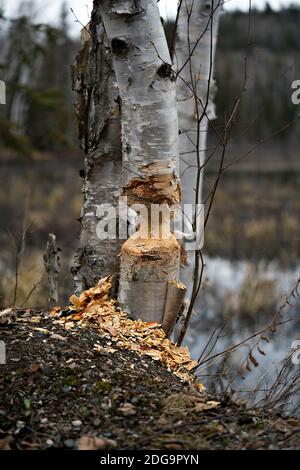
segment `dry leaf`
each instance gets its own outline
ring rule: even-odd
[[[34,363],[30,365],[28,369],[29,373],[33,374],[37,372],[40,368],[40,364],[38,363]]]
[[[14,311],[13,308],[6,308],[8,309],[1,310],[0,313],[0,317],[6,316],[10,314]]]
[[[40,322],[42,318],[41,316],[33,316],[35,317],[30,317],[29,321],[31,322],[29,323],[40,323]]]
[[[10,434],[3,439],[0,439],[0,450],[11,450],[11,444],[13,440],[13,438]]]
[[[113,449],[117,447],[117,445],[115,441],[101,437],[83,436],[78,440],[77,446],[78,450],[100,450]]]
[[[33,327],[33,330],[37,331],[41,333],[43,333],[47,335],[51,334],[50,333],[49,330],[48,330],[44,328],[37,327]]]
[[[201,392],[206,392],[206,388],[197,380],[195,381],[194,382],[194,386]]]
[[[113,328],[114,327],[108,324],[104,324],[106,325],[103,325],[103,329],[109,332],[113,337],[117,336],[116,330]]]
[[[101,353],[112,353],[116,352],[116,349],[115,349],[111,347],[102,346],[97,344],[95,344],[94,347],[94,351]]]
[[[132,416],[136,414],[137,412],[135,407],[130,403],[125,403],[123,406],[119,407],[119,411],[125,416]]]
[[[76,295],[72,295],[70,298],[71,303],[75,306],[76,310],[77,308],[80,309],[82,305],[82,304],[80,300]]]
[[[62,310],[62,308],[58,306],[56,307],[55,307],[50,311],[50,315],[54,315]]]
[[[219,406],[220,404],[220,402],[212,401],[208,401],[204,403],[196,403],[195,407],[195,411],[197,412],[201,412],[207,410],[213,409]]]

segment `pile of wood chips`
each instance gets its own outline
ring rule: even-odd
[[[84,292],[78,297],[74,295],[70,297],[72,305],[66,308],[56,307],[49,313],[59,318],[53,320],[57,323],[63,324],[66,329],[71,329],[76,325],[85,328],[92,328],[98,331],[101,335],[111,339],[115,343],[118,348],[124,348],[132,350],[142,355],[148,355],[155,360],[161,361],[165,366],[182,380],[193,383],[199,391],[205,391],[204,386],[198,382],[191,371],[197,365],[196,361],[191,360],[188,347],[178,347],[174,344],[166,337],[165,333],[158,323],[144,322],[140,320],[132,320],[128,318],[127,314],[117,307],[115,300],[109,298],[109,293],[111,286],[111,278],[107,277],[99,281],[96,286]],[[113,347],[109,351],[114,352]],[[95,345],[100,350],[100,346]]]

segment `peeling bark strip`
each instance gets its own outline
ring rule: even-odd
[[[165,203],[169,205],[180,202],[180,191],[178,177],[178,125],[176,105],[176,89],[169,52],[156,0],[98,0],[106,33],[111,45],[114,66],[122,103],[123,180],[124,193],[127,197],[129,205],[136,203],[144,203],[147,207],[152,203]],[[137,233],[124,243],[122,247],[119,292],[119,301],[122,306],[127,306],[134,318],[138,317],[148,321],[163,321],[165,301],[168,281],[178,279],[180,259],[180,246],[172,234],[167,240],[159,239],[142,239],[141,234]]]
[[[81,146],[85,153],[85,168],[81,172],[84,181],[82,190],[84,199],[81,217],[81,225],[80,246],[76,254],[72,270],[75,288],[77,294],[95,285],[97,281],[106,275],[118,271],[121,245],[120,240],[101,240],[97,237],[96,228],[98,221],[96,214],[97,206],[105,202],[117,206],[122,184],[121,128],[120,124],[118,91],[116,86],[110,49],[108,45],[97,3],[95,1],[90,24],[82,30],[82,45],[73,68],[73,88],[78,95],[76,110],[79,137]]]
[[[177,283],[176,281],[169,281],[167,287],[167,292],[163,318],[162,327],[168,336],[172,331],[175,324],[177,318],[180,314],[187,289],[185,285],[181,283]]]
[[[60,269],[59,254],[59,250],[56,245],[56,236],[51,233],[48,236],[46,251],[44,258],[44,263],[46,271],[48,276],[49,286],[49,290],[48,305],[50,309],[58,305],[58,276]]]
[[[196,187],[196,172],[194,167],[188,169],[188,165],[197,165],[197,136],[199,140],[200,166],[205,162],[206,154],[207,133],[209,121],[216,118],[214,102],[216,87],[213,77],[213,67],[217,38],[218,26],[223,2],[219,0],[185,0],[180,11],[177,32],[176,53],[177,69],[181,78],[177,78],[177,87],[180,133],[180,152],[185,154],[184,159],[186,163],[181,162],[180,172],[183,176],[182,188]],[[191,89],[195,90],[197,97],[202,101],[198,105],[199,119],[205,109],[205,113],[198,130],[195,98]],[[203,170],[200,180],[199,196],[203,198]],[[190,196],[184,194],[183,199],[185,204]]]

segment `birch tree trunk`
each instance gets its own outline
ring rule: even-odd
[[[215,112],[214,99],[216,88],[213,76],[214,71],[213,67],[216,47],[219,19],[223,3],[219,0],[184,0],[180,12],[177,31],[176,54],[176,63],[180,78],[177,79],[178,110],[180,133],[180,174],[182,174],[183,203],[191,202],[194,198],[191,189],[197,187],[197,172],[195,168],[197,164],[197,140],[199,154],[200,166],[204,164],[206,157],[208,122],[216,118]],[[203,169],[202,169],[198,188],[199,196],[198,204],[203,202]],[[198,118],[203,114],[201,121],[197,126],[197,110],[194,95],[192,89],[198,98]]]
[[[108,274],[119,270],[119,255],[121,247],[120,240],[103,240],[98,238],[96,228],[99,221],[96,215],[97,207],[103,203],[110,203],[115,207],[118,203],[118,198],[121,190],[122,170],[121,135],[118,91],[116,86],[111,53],[108,45],[97,3],[95,1],[90,24],[82,30],[82,44],[73,69],[73,88],[78,95],[76,110],[79,135],[81,146],[85,154],[85,167],[81,174],[84,180],[82,192],[84,197],[81,219],[80,247],[76,253],[72,270],[75,290],[77,294],[90,287],[94,286],[99,279]]]
[[[178,123],[177,119],[175,78],[171,66],[169,52],[156,0],[98,0],[105,29],[112,49],[114,66],[122,103],[123,185],[123,193],[128,199],[128,206],[139,203],[149,208],[152,203],[172,205],[180,202],[180,191],[178,177]],[[133,317],[139,317],[146,321],[163,321],[165,303],[168,281],[179,279],[180,247],[173,233],[166,239],[145,237],[139,232],[126,241],[122,247],[119,292],[119,301],[122,306],[128,308]]]

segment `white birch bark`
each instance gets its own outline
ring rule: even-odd
[[[180,201],[180,193],[178,177],[178,130],[175,77],[170,64],[170,56],[156,0],[100,0],[100,9],[105,29],[113,54],[113,61],[122,104],[123,183],[124,193],[128,198],[128,204],[141,203],[149,207],[153,203],[165,203],[172,205]],[[143,239],[139,236],[132,237],[124,243],[121,254],[121,263],[119,293],[120,304],[129,308],[131,315],[145,320],[162,322],[163,318],[167,286],[168,281],[177,279],[179,271],[180,247],[173,234],[166,240],[156,239]]]
[[[77,294],[95,285],[97,281],[106,275],[118,272],[121,244],[118,239],[101,240],[97,235],[97,207],[103,203],[109,203],[116,207],[121,190],[122,166],[120,117],[119,110],[118,95],[112,63],[112,59],[98,7],[95,1],[90,24],[82,30],[82,45],[73,68],[73,87],[78,96],[76,110],[80,143],[85,155],[85,166],[82,172],[83,181],[83,205],[80,219],[81,223],[80,246],[76,253],[72,269],[75,290]]]
[[[183,203],[194,201],[194,195],[191,189],[196,188],[197,142],[197,135],[199,130],[199,149],[200,165],[202,166],[206,158],[207,134],[209,121],[216,119],[214,101],[216,89],[214,78],[214,61],[219,20],[222,9],[222,2],[218,0],[184,0],[180,12],[177,31],[177,38],[175,56],[177,69],[181,78],[177,79],[178,114],[179,118],[180,138],[180,174],[182,174]],[[202,115],[204,108],[206,112],[200,123],[200,128],[197,127],[197,110],[192,90],[193,88],[200,101],[198,105],[198,116]],[[200,176],[199,203],[203,202],[203,169]],[[189,164],[193,167],[188,168]]]

